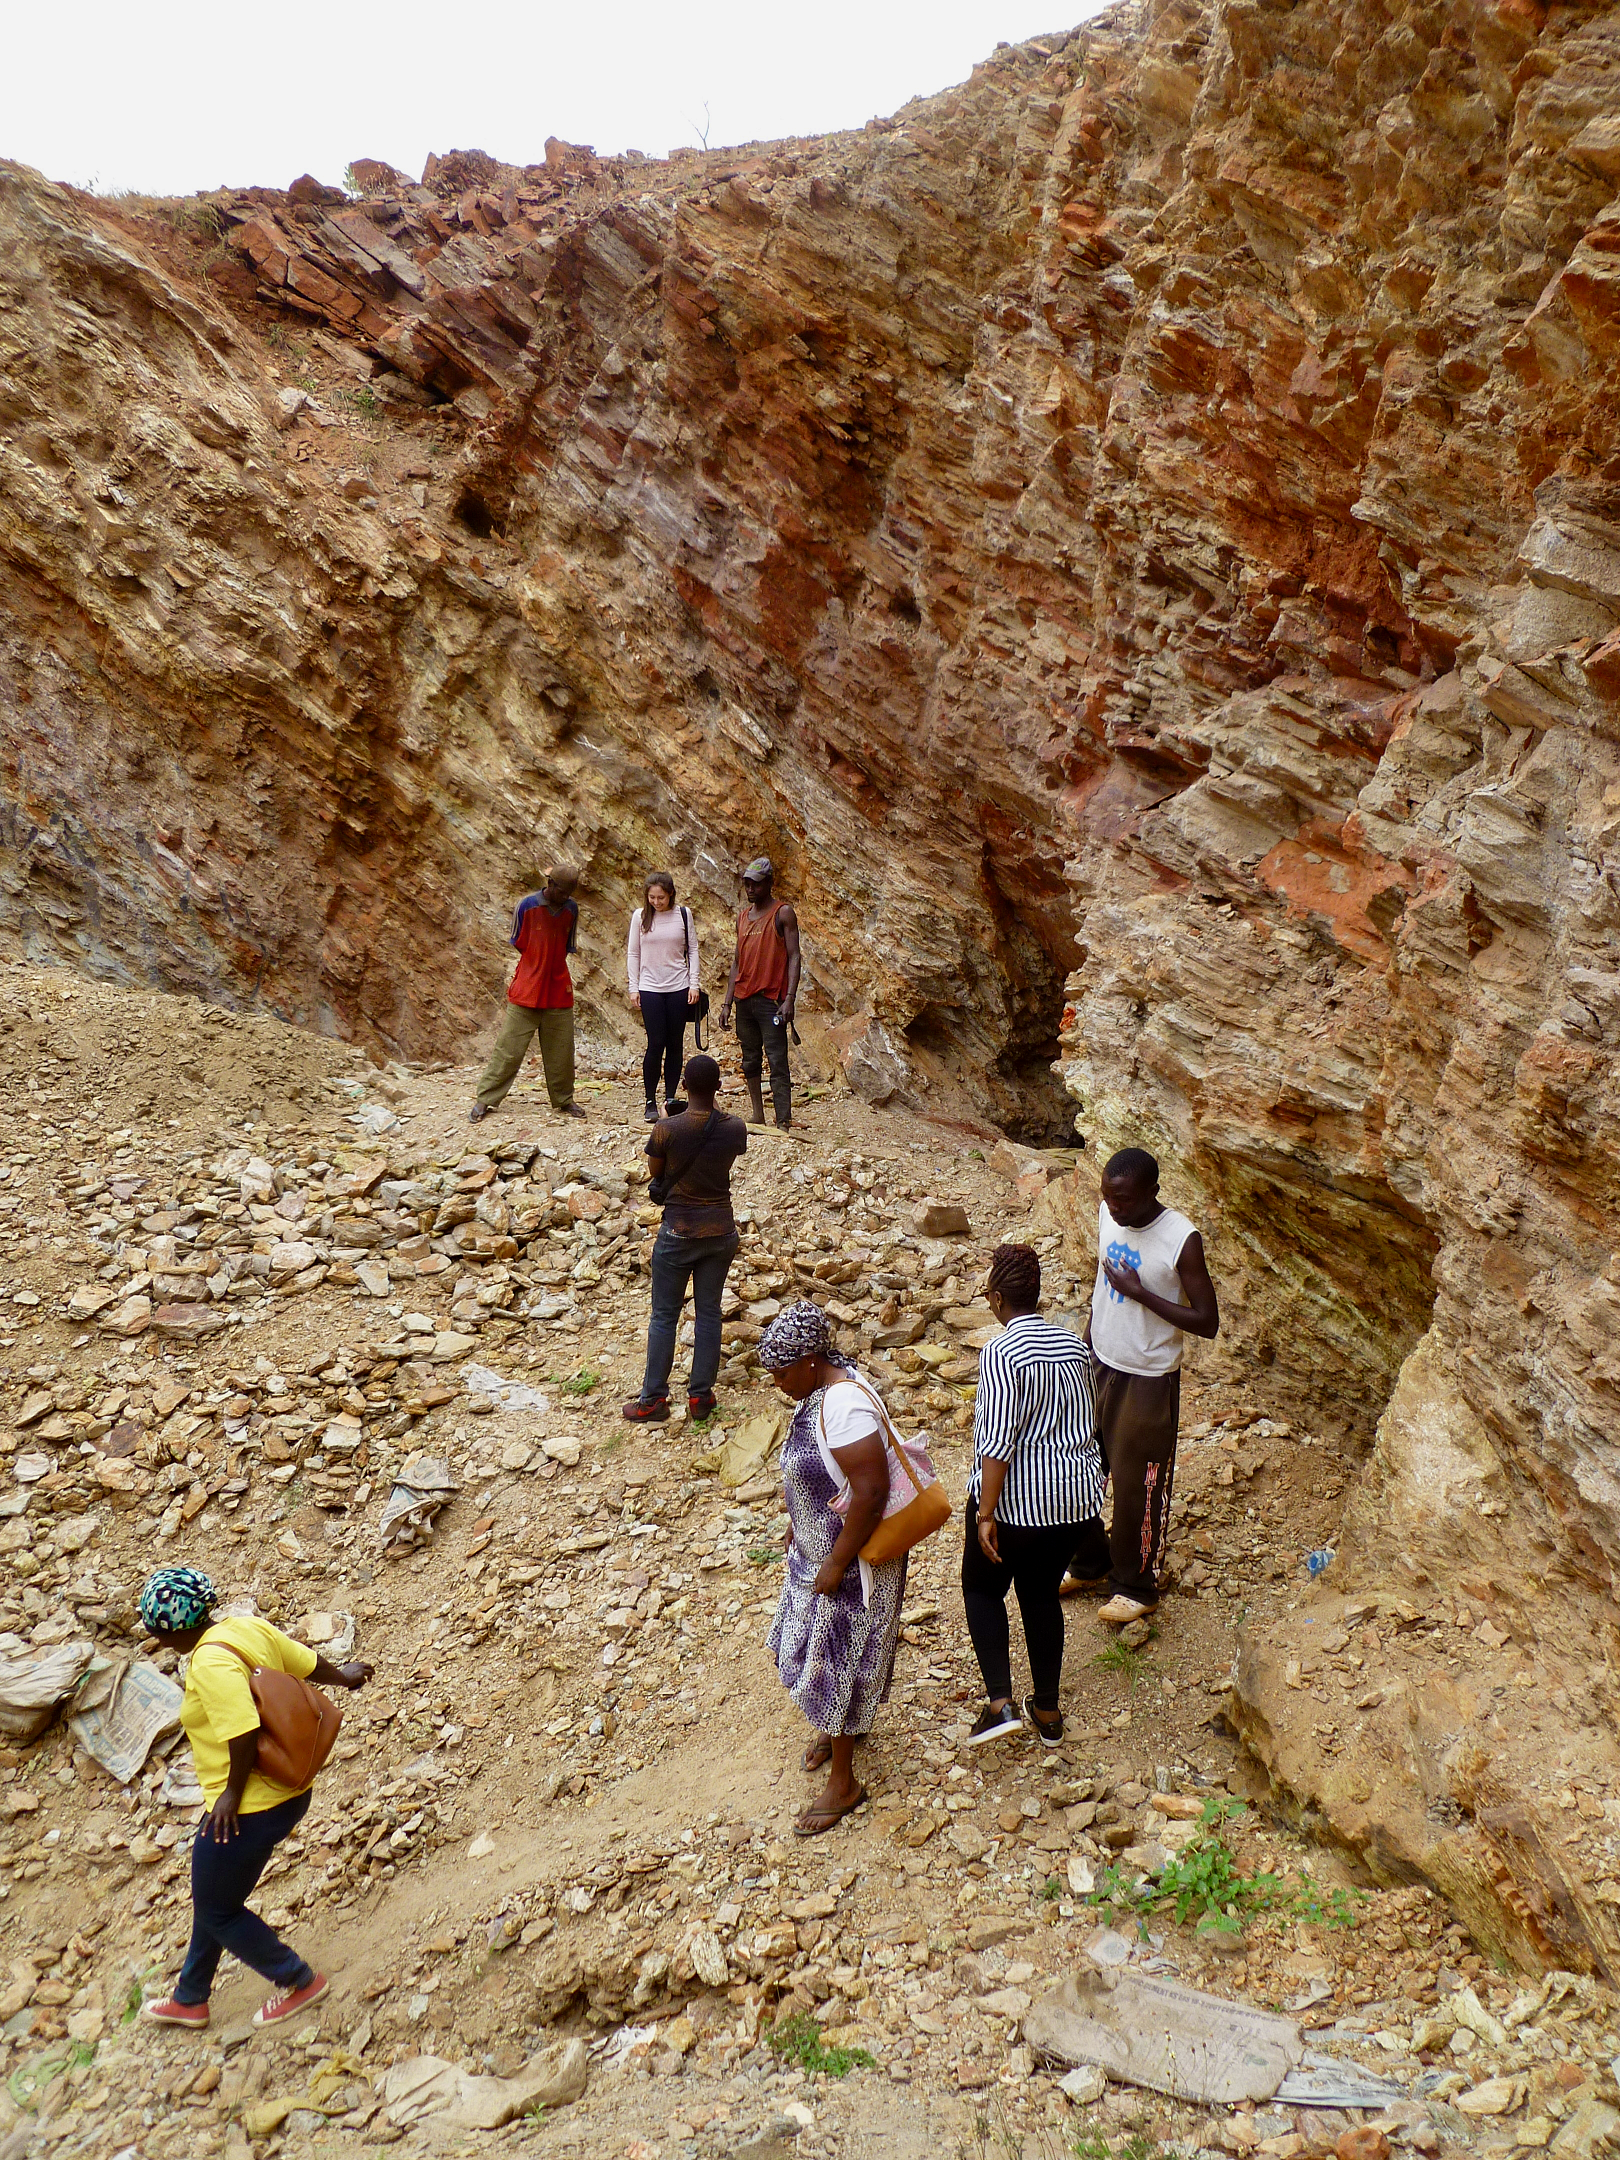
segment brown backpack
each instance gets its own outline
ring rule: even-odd
[[[331,1755],[342,1721],[342,1712],[327,1695],[307,1681],[281,1669],[256,1664],[247,1653],[223,1638],[219,1646],[229,1650],[249,1668],[249,1685],[260,1720],[259,1741],[254,1769],[274,1783],[298,1793],[310,1784]]]

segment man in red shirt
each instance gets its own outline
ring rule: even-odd
[[[512,1086],[532,1038],[537,1033],[550,1104],[560,1114],[581,1117],[585,1114],[574,1102],[574,994],[567,960],[576,949],[578,908],[572,896],[578,878],[575,871],[552,868],[540,893],[527,895],[517,906],[510,943],[521,955],[508,989],[507,1013],[479,1083],[469,1121],[478,1123],[500,1104]]]
[[[750,862],[741,874],[747,905],[738,913],[733,964],[718,1022],[722,1032],[730,1028],[734,1007],[744,1081],[749,1095],[751,1122],[764,1124],[762,1068],[768,1057],[776,1126],[786,1129],[793,1124],[788,1045],[801,973],[800,932],[792,904],[775,900],[773,867],[768,857]]]

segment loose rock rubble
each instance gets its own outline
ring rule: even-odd
[[[153,2033],[130,2014],[174,1967],[188,1924],[184,1852],[197,1798],[183,1745],[161,1742],[126,1789],[101,1771],[62,1720],[0,1751],[0,1950],[12,1973],[2,2027],[10,2097],[61,2154],[353,2153],[452,2134],[388,2119],[385,2069],[428,2055],[486,2081],[524,2077],[543,2048],[576,2037],[592,2050],[585,2096],[501,2133],[538,2152],[839,2152],[875,2121],[908,2138],[1057,2153],[1080,2136],[1378,2160],[1382,2145],[1596,2153],[1611,2127],[1612,2002],[1589,1980],[1520,1988],[1485,1968],[1439,1900],[1421,1889],[1352,1891],[1334,1861],[1256,1811],[1221,1826],[1240,1874],[1283,1878],[1290,1901],[1219,1938],[1154,1909],[1133,1954],[1204,1988],[1296,2012],[1314,2041],[1399,2081],[1399,2110],[1208,2112],[1060,2075],[1021,2042],[1022,2017],[1098,1927],[1097,1895],[1197,1850],[1208,1803],[1247,1789],[1222,1713],[1240,1614],[1260,1626],[1302,1611],[1305,1553],[1331,1539],[1345,1466],[1250,1394],[1191,1383],[1169,1598],[1123,1666],[1083,1607],[1071,1615],[1064,1747],[960,1748],[979,1691],[960,1616],[955,1528],[914,1556],[895,1694],[863,1756],[872,1803],[827,1841],[794,1841],[803,1736],[761,1649],[780,1574],[779,1399],[758,1375],[753,1345],[786,1298],[821,1297],[906,1426],[927,1425],[953,1492],[965,1479],[977,1352],[995,1331],[977,1290],[996,1239],[1022,1233],[1047,1250],[1049,1307],[1079,1319],[1087,1287],[1044,1224],[1044,1195],[1076,1162],[821,1095],[801,1132],[754,1131],[736,1180],[745,1244],[728,1288],[720,1415],[705,1428],[626,1429],[616,1409],[640,1375],[651,1228],[635,1084],[607,1067],[585,1081],[586,1125],[553,1119],[527,1077],[494,1127],[465,1130],[467,1075],[357,1069],[342,1051],[263,1021],[248,1028],[237,1098],[136,1107],[116,1071],[8,1095],[0,1114],[0,1245],[4,1255],[0,1654],[145,1661],[132,1598],[158,1556],[205,1564],[228,1594],[330,1651],[373,1659],[307,1823],[271,1864],[261,1903],[337,1976],[332,1996],[304,2033],[247,2037],[257,1984],[231,1967],[208,2035]],[[186,1001],[98,988],[99,1015],[132,1049],[206,1024]],[[771,2030],[796,2018],[859,2061],[837,2081],[771,2049]],[[0,1023],[84,993],[53,971],[0,973]],[[326,1061],[306,1107],[287,1081]]]

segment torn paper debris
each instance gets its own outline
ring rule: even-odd
[[[378,1532],[386,1557],[397,1557],[432,1541],[435,1517],[459,1489],[446,1460],[415,1453],[402,1464],[382,1514]]]
[[[1306,2049],[1300,2066],[1289,2070],[1277,2090],[1276,2099],[1283,2105],[1337,2109],[1382,2109],[1407,2099],[1407,2088],[1392,2079],[1316,2049]]]
[[[550,1398],[541,1390],[527,1384],[509,1379],[488,1368],[469,1362],[461,1368],[461,1378],[467,1393],[491,1399],[498,1413],[517,1413],[548,1414],[551,1407]]]
[[[404,2129],[426,2120],[445,2130],[497,2128],[532,2110],[566,2105],[583,2095],[588,2077],[588,2056],[585,2041],[575,2038],[546,2047],[514,2078],[472,2075],[459,2066],[426,2054],[389,2067],[379,2086],[387,2113],[393,2123]]]
[[[119,1783],[128,1785],[141,1771],[154,1747],[166,1736],[179,1732],[183,1689],[147,1659],[98,1660],[90,1667],[68,1724],[77,1743]]]
[[[0,1660],[0,1736],[24,1742],[32,1740],[49,1724],[59,1704],[71,1695],[91,1663],[94,1649],[88,1640],[65,1643],[36,1654]]]
[[[1276,2093],[1286,2073],[1301,2061],[1304,2050],[1299,2027],[1293,2020],[1204,1994],[1179,1984],[1118,1966],[1087,1964],[1035,2002],[1023,2020],[1023,2039],[1040,2054],[1065,2065],[1094,2064],[1114,2080],[1207,2105],[1267,2099]]]

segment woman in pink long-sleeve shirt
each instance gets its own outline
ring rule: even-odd
[[[678,1092],[684,1054],[684,1032],[698,1001],[699,959],[697,932],[689,908],[677,907],[675,881],[667,871],[649,875],[644,888],[644,905],[631,914],[628,936],[627,966],[630,1001],[641,1013],[647,1037],[643,1068],[646,1122],[657,1122],[656,1094],[660,1063],[664,1071],[666,1115],[674,1115],[680,1107]]]

